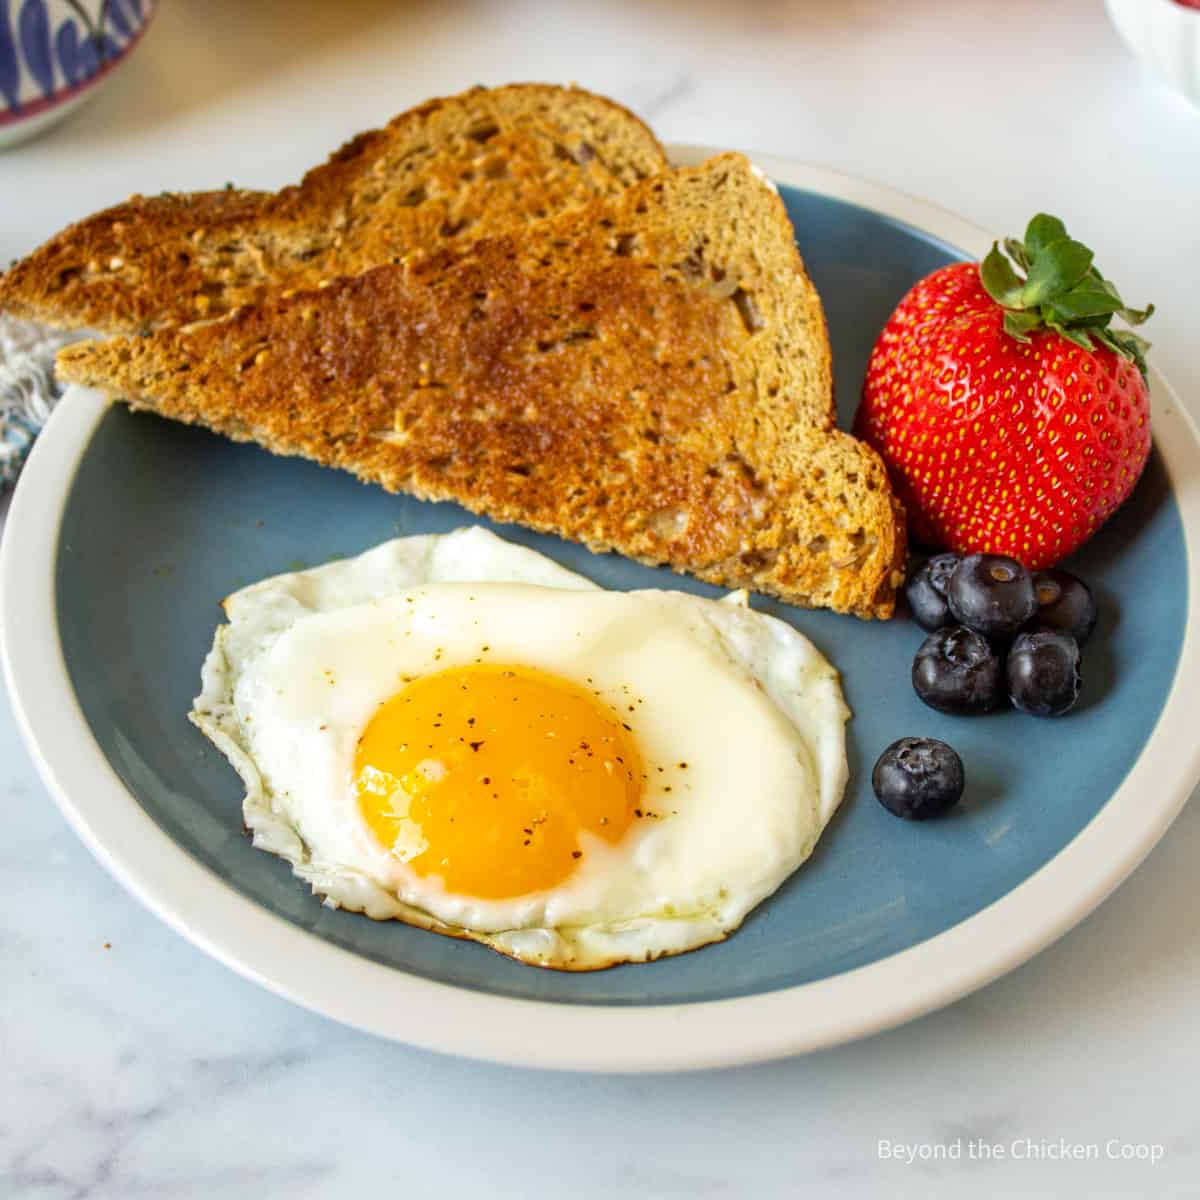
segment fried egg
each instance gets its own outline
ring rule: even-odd
[[[679,953],[726,937],[807,858],[842,798],[847,776],[843,728],[848,715],[835,670],[808,640],[784,622],[750,609],[744,592],[716,601],[668,590],[611,592],[477,526],[448,534],[394,539],[355,558],[264,580],[228,597],[190,718],[227,757],[245,784],[244,819],[256,846],[284,858],[327,904],[482,942],[525,963],[581,971]]]

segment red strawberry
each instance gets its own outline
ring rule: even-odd
[[[855,433],[880,451],[908,513],[914,538],[962,553],[981,551],[1011,555],[1033,570],[1053,565],[1086,541],[1131,492],[1147,461],[1151,443],[1143,341],[1131,333],[1108,328],[1114,313],[1137,325],[1153,312],[1126,309],[1115,287],[1092,266],[1092,251],[1068,238],[1061,220],[1041,214],[1030,223],[1023,243],[1008,238],[1004,248],[1027,277],[1021,279],[997,245],[982,263],[955,264],[935,272],[911,288],[887,323],[871,354]]]

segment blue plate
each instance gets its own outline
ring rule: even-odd
[[[538,971],[510,962],[482,947],[322,907],[280,861],[253,849],[241,832],[240,785],[229,765],[186,720],[224,595],[256,579],[355,553],[396,535],[445,531],[476,519],[454,505],[395,498],[343,475],[117,407],[103,416],[82,459],[64,510],[57,562],[58,624],[69,674],[94,737],[136,801],[170,837],[242,894],[330,943],[409,973],[470,989],[565,1004],[652,1005],[738,997],[819,980],[901,951],[945,931],[1005,895],[1058,853],[1094,818],[1135,762],[1167,699],[1184,633],[1187,604],[1186,555],[1180,512],[1157,454],[1128,505],[1068,566],[1093,583],[1103,612],[1086,654],[1082,702],[1066,720],[1040,721],[1012,712],[967,721],[938,715],[917,702],[909,683],[910,660],[923,634],[907,619],[877,624],[755,600],[808,635],[840,667],[854,718],[849,727],[850,788],[840,812],[809,862],[728,941],[679,958],[581,975]],[[782,188],[806,263],[826,305],[833,343],[841,422],[849,425],[871,344],[897,301],[916,279],[963,254],[923,233],[866,209],[824,195]],[[911,826],[888,815],[870,793],[870,766],[886,744],[910,733],[940,737],[957,747],[968,766],[968,793],[961,808],[942,822]],[[653,570],[510,526],[496,530],[613,589],[666,587],[713,595],[716,590],[664,570]],[[728,754],[753,756],[754,746],[729,745]]]

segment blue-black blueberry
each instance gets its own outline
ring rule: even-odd
[[[963,715],[985,712],[1002,705],[1005,695],[1003,666],[1000,656],[983,636],[963,626],[948,626],[931,633],[917,650],[912,669],[912,684],[919,698],[928,705],[942,712]]]
[[[1022,634],[1015,639],[1008,653],[1006,667],[1008,690],[1013,703],[1020,710],[1041,717],[1060,716],[1070,710],[1077,701],[1081,685],[1079,648],[1075,640],[1067,634],[1047,630]]]
[[[1053,568],[1033,573],[1032,581],[1038,607],[1033,617],[1033,625],[1040,629],[1048,629],[1070,635],[1081,648],[1094,631],[1098,617],[1098,607],[1090,587],[1081,579],[1065,570]]]
[[[905,737],[891,744],[878,759],[872,774],[872,785],[879,802],[894,815],[913,820],[923,820],[942,815],[959,802],[965,786],[965,772],[959,755],[946,743],[932,738]]]
[[[955,620],[991,640],[1004,640],[1016,634],[1037,611],[1037,601],[1030,572],[1017,560],[1002,555],[973,554],[963,558],[953,571],[947,584],[947,600],[950,611]]]
[[[959,555],[951,553],[944,553],[935,556],[924,563],[910,578],[906,587],[906,595],[911,612],[917,623],[927,630],[932,631],[951,623],[951,619],[946,596],[946,588],[950,576],[960,561]]]

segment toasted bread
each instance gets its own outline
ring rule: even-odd
[[[580,210],[508,234],[271,301],[195,327],[67,347],[58,357],[60,375],[176,419],[351,471],[361,479],[560,535],[653,564],[665,563],[722,586],[762,590],[792,602],[881,618],[891,614],[905,549],[903,517],[875,451],[833,427],[830,354],[821,302],[806,275],[782,201],[740,155],[722,155],[697,168],[669,171]]]
[[[354,274],[445,242],[483,237],[622,191],[627,185],[666,167],[665,154],[648,128],[620,105],[578,89],[539,85],[514,85],[491,90],[478,88],[451,98],[430,101],[395,118],[387,127],[360,135],[294,186],[275,193],[236,190],[135,197],[66,229],[0,278],[0,310],[62,326],[126,333],[218,315],[280,289],[313,287],[334,276]]]

